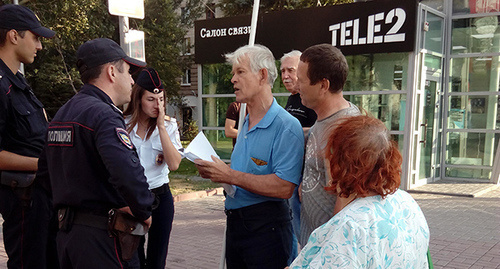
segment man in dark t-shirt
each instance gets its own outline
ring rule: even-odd
[[[296,86],[297,84],[297,67],[299,62],[299,58],[301,54],[301,51],[294,50],[284,55],[281,59],[281,75],[283,83],[285,87],[291,94],[288,99],[285,109],[291,114],[299,120],[306,136],[309,129],[315,122],[317,117],[315,112],[312,109],[308,108],[302,104],[300,94],[299,94]]]
[[[232,138],[233,142],[233,148],[235,144],[238,131],[239,115],[241,104],[241,103],[235,101],[230,104],[228,108],[226,113],[225,128],[225,133],[226,137],[231,138]]]

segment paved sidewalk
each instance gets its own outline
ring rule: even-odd
[[[437,269],[443,268],[458,269],[472,268],[479,269],[491,269],[500,268],[500,189],[495,189],[475,198],[430,194],[412,193],[424,212],[430,227],[431,237],[430,248],[435,267]],[[224,229],[225,217],[223,211],[223,195],[215,195],[206,198],[177,202],[175,204],[176,210],[167,263],[167,269],[190,268],[188,269],[217,269],[219,263]],[[1,243],[0,246],[0,269],[5,269],[6,256]]]

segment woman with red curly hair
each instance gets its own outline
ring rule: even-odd
[[[429,242],[429,229],[423,213],[413,198],[403,190],[399,190],[402,158],[395,142],[391,140],[389,132],[381,121],[372,117],[362,115],[347,118],[338,124],[329,137],[326,152],[326,166],[330,176],[327,190],[338,197],[334,209],[335,215],[326,223],[315,230],[311,235],[308,242],[299,255],[289,267],[293,269],[300,268],[428,268],[427,253]]]

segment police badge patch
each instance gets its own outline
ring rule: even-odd
[[[163,154],[159,154],[156,156],[156,160],[155,160],[157,165],[161,165],[162,164],[164,159],[164,155]]]
[[[125,130],[121,128],[116,128],[116,132],[119,139],[127,148],[132,149],[134,147],[129,136],[128,132]]]

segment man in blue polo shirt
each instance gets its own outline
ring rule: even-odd
[[[272,86],[278,74],[272,52],[264,46],[244,46],[226,56],[228,63],[232,64],[232,80],[237,102],[247,103],[248,112],[231,157],[231,167],[213,156],[213,162],[196,160],[197,167],[202,177],[209,178],[213,181],[235,185],[236,191],[233,197],[228,196],[225,203],[227,219],[226,244],[226,262],[228,268],[284,268],[291,254],[292,246],[292,234],[290,210],[286,199],[291,197],[295,187],[300,182],[304,150],[304,135],[299,121],[278,105],[272,94]]]

